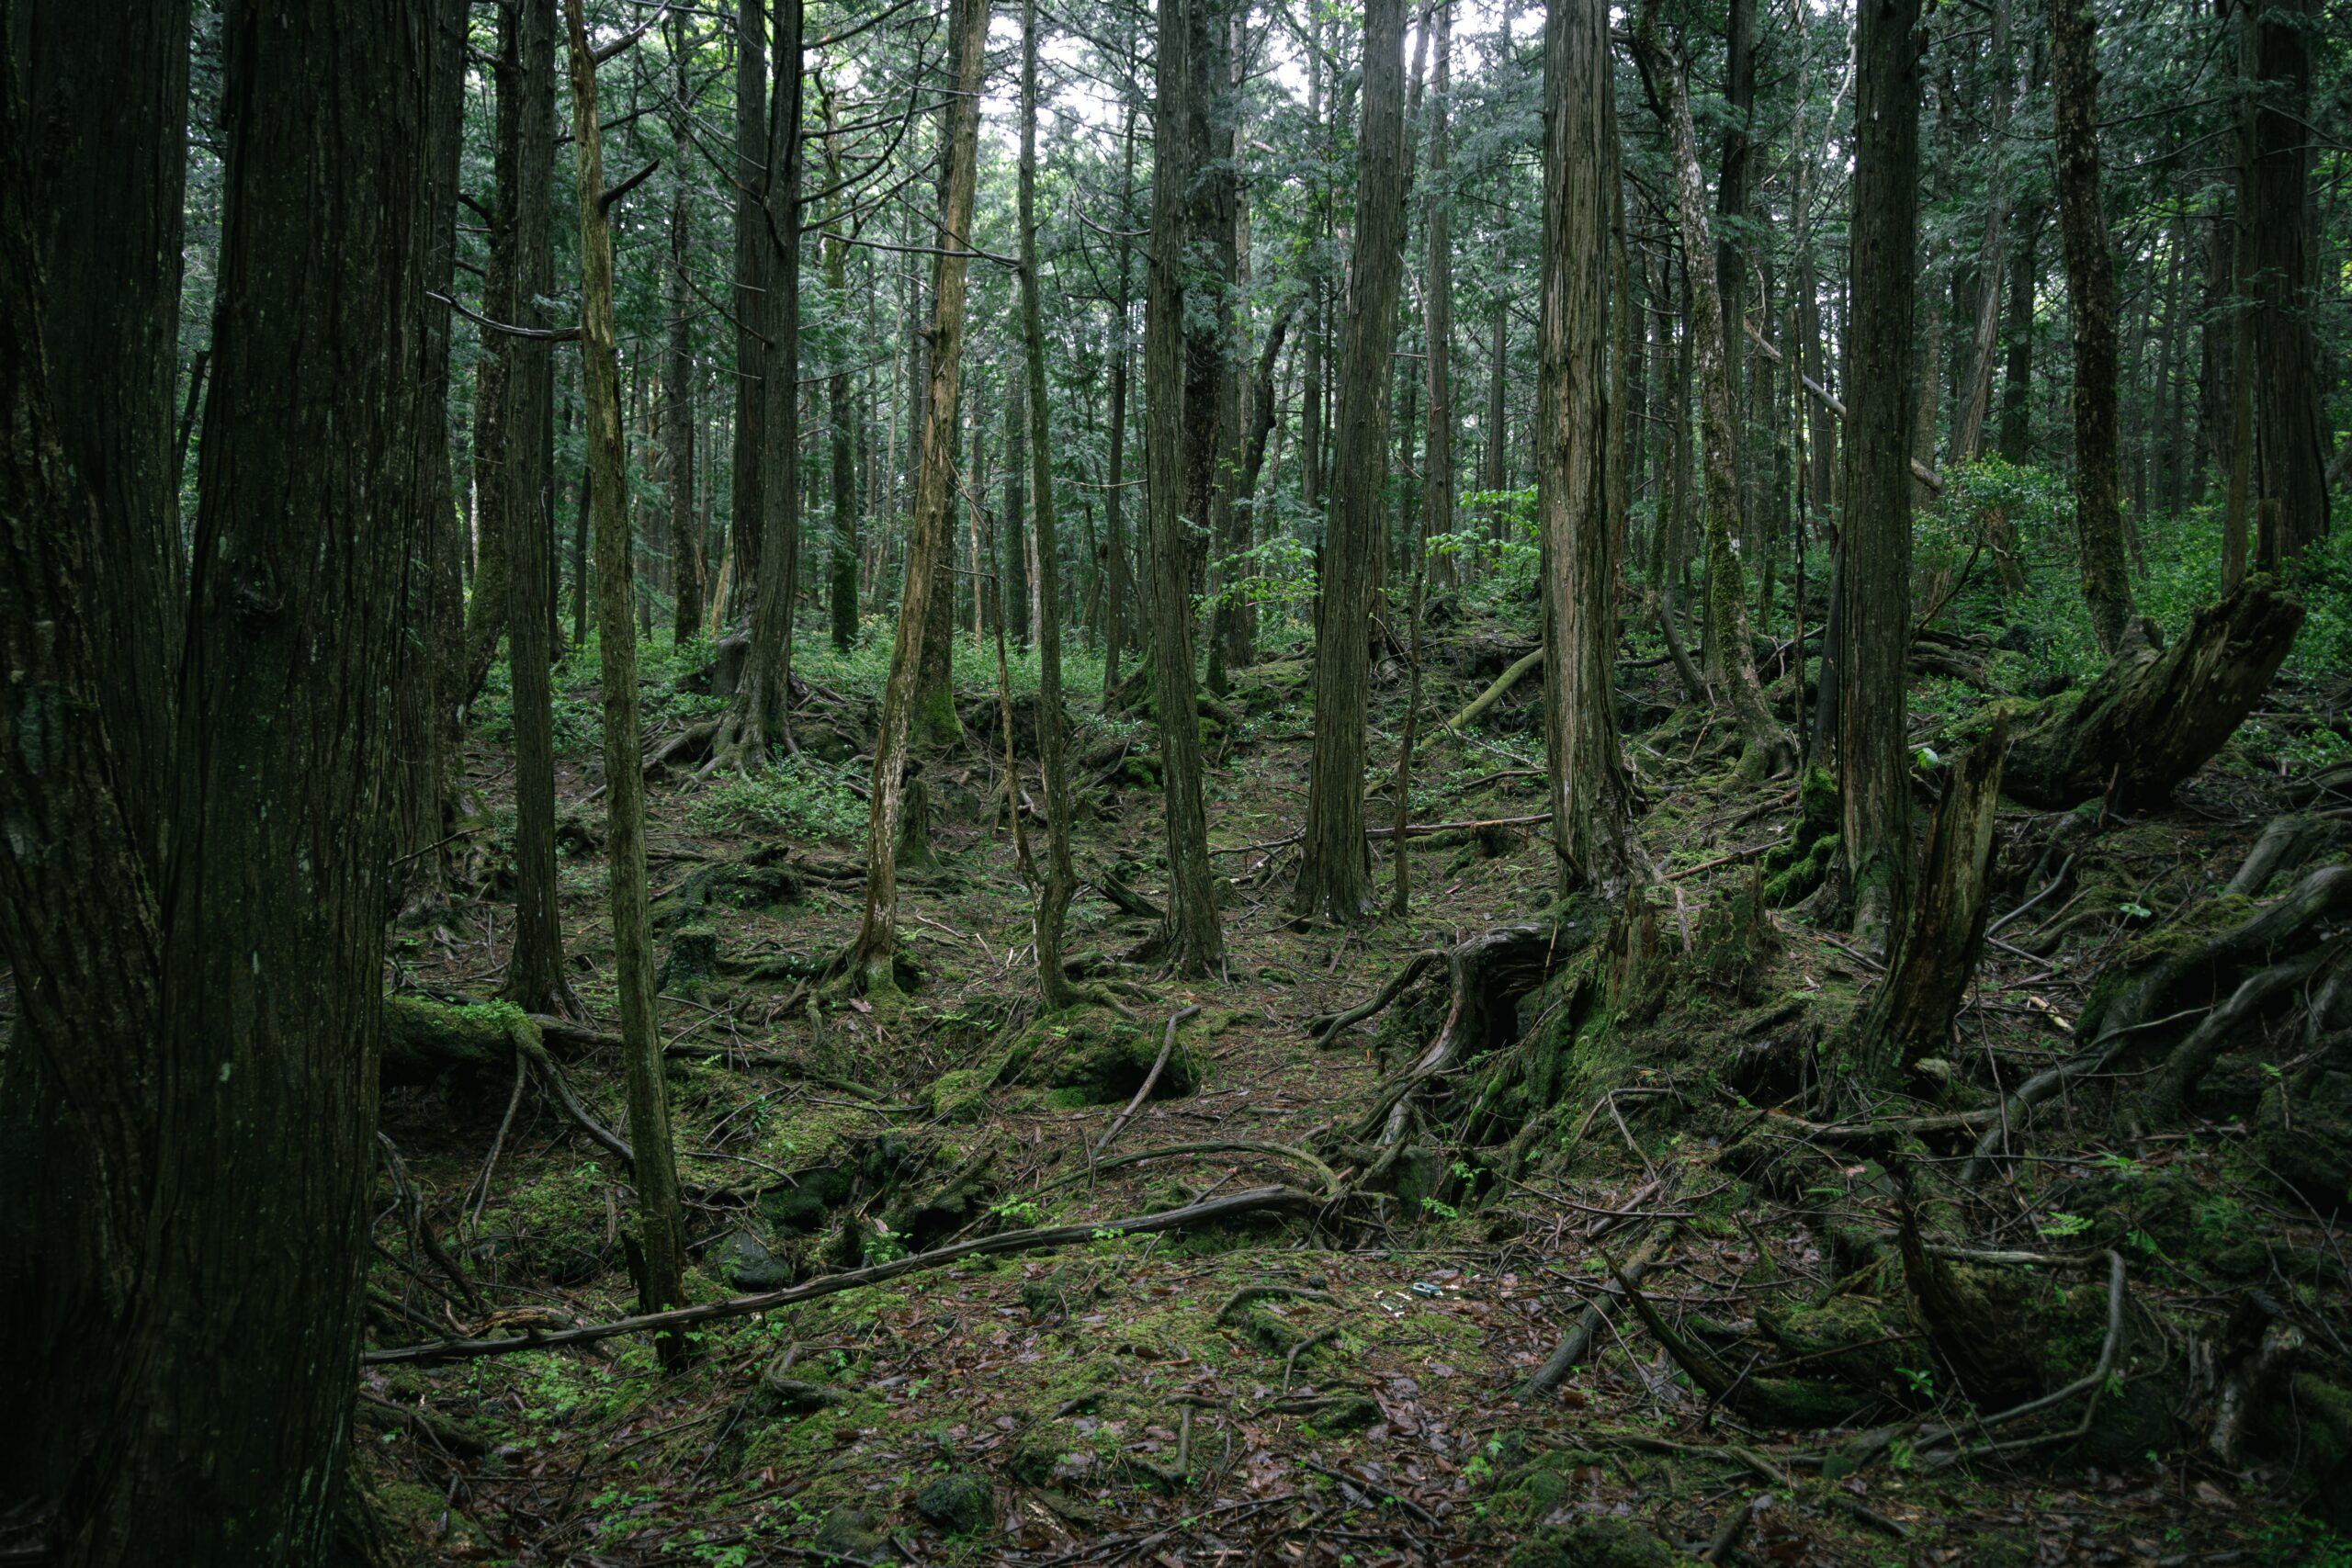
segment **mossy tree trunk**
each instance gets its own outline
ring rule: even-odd
[[[683,1303],[685,1241],[656,1019],[648,910],[643,780],[639,757],[637,637],[628,527],[623,503],[627,491],[614,322],[612,241],[606,217],[594,57],[584,30],[583,0],[566,0],[582,261],[582,355],[594,497],[606,793],[608,888],[640,1234],[638,1285],[641,1311],[658,1311]],[[668,1334],[656,1340],[664,1365],[675,1369],[687,1359],[688,1347],[682,1337]],[[781,9],[797,12],[797,0],[781,0]]]
[[[955,450],[965,318],[967,254],[976,188],[978,101],[984,63],[989,0],[956,0],[957,92],[950,109],[942,254],[935,259],[922,443],[900,608],[883,700],[870,797],[865,906],[861,928],[846,957],[851,983],[870,992],[896,990],[897,853],[907,797],[909,755],[923,654],[951,551]]]

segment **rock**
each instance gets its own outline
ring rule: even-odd
[[[763,1240],[747,1226],[737,1226],[714,1248],[708,1262],[713,1272],[731,1289],[744,1292],[776,1289],[793,1282],[794,1270],[773,1256]]]
[[[918,1493],[912,1504],[918,1515],[951,1535],[975,1534],[986,1527],[991,1517],[992,1492],[981,1477],[967,1472],[953,1472],[936,1477]]]
[[[809,1550],[820,1556],[858,1564],[877,1561],[886,1544],[875,1531],[868,1517],[860,1510],[843,1507],[830,1513],[810,1542]]]

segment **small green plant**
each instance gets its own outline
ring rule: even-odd
[[[1897,1371],[1914,1394],[1925,1400],[1934,1400],[1936,1393],[1933,1369],[1898,1367]]]
[[[1425,1213],[1451,1220],[1460,1218],[1459,1208],[1430,1196],[1423,1196],[1419,1201]]]
[[[2091,1229],[2093,1222],[2086,1217],[2054,1210],[2037,1228],[2042,1235],[2053,1238],[2064,1238],[2080,1235]]]
[[[1003,1201],[990,1206],[989,1214],[1024,1226],[1035,1226],[1043,1215],[1041,1206],[1034,1200],[1015,1198]]]

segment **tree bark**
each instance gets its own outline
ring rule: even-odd
[[[2085,0],[2052,0],[2052,59],[2058,193],[2075,366],[2073,399],[2075,448],[2073,483],[2083,589],[2099,645],[2111,658],[2120,652],[2134,604],[2126,561],[2120,499],[2120,457],[2118,441],[2118,327],[2113,261],[2103,213],[2097,134],[2097,23]]]
[[[853,434],[855,419],[850,377],[850,345],[844,334],[836,333],[831,352],[835,366],[828,384],[831,514],[830,591],[831,637],[836,650],[846,653],[854,647],[858,630],[857,574],[859,525]],[[847,193],[838,188],[842,183],[836,103],[830,94],[825,97],[827,185],[834,187],[822,254],[827,285],[840,310],[848,310],[847,254],[849,247],[842,227]]]
[[[2262,215],[2254,235],[2252,288],[2256,299],[2256,339],[2263,511],[2256,557],[2262,570],[2270,570],[2303,555],[2330,532],[2330,497],[2325,475],[2332,435],[2321,398],[2320,355],[2312,326],[2319,269],[2313,231],[2312,179],[2315,145],[2311,89],[2312,39],[2321,21],[2313,0],[2249,0],[2257,35],[2256,71],[2264,85],[2255,122],[2254,209]]]
[[[1855,930],[1872,944],[1889,941],[1906,917],[1913,877],[1905,692],[1910,627],[1911,508],[1909,392],[1915,378],[1913,320],[1917,251],[1919,82],[1916,0],[1899,0],[1892,6],[1864,5],[1857,25],[1856,123],[1859,128],[1850,241],[1851,313],[1845,383],[1853,400],[1846,421],[1843,480],[1845,513],[1838,591],[1843,596],[1835,702],[1846,858],[1855,905]]]
[[[19,1016],[6,1063],[6,1103],[53,1109],[28,1185],[9,1189],[35,1215],[29,1252],[0,1262],[12,1357],[9,1451],[39,1444],[28,1463],[0,1467],[8,1503],[37,1487],[53,1503],[51,1560],[71,1564],[323,1562],[345,1492],[372,1153],[394,682],[414,513],[429,184],[414,152],[427,137],[426,35],[456,22],[447,6],[232,6],[221,20],[223,182],[219,285],[190,581],[162,580],[173,605],[96,603],[128,588],[99,498],[141,477],[137,466],[85,484],[57,422],[41,347],[40,209],[23,181],[18,28],[0,28],[0,647],[18,696],[0,717],[0,806],[15,852],[0,859],[0,945],[14,974]],[[130,51],[108,136],[177,167],[177,94],[145,90],[177,71],[144,51],[186,48],[170,24]],[[110,732],[126,682],[177,691],[176,762]],[[149,441],[139,408],[155,389],[77,388],[106,447],[130,455]],[[152,321],[115,340],[108,381],[172,380],[141,336]],[[184,614],[185,640],[172,649],[121,633],[114,617]],[[140,203],[179,201],[152,165],[113,171]],[[176,214],[124,211],[103,221],[175,232]]]
[[[2007,269],[2005,339],[2007,346],[2003,378],[2003,406],[1998,440],[2000,454],[2012,464],[2023,465],[2030,460],[2031,450],[2031,379],[2035,297],[2039,276],[2037,252],[2043,214],[2040,207],[2030,207],[2018,216],[2017,240],[2010,252]]]
[[[1363,801],[1370,639],[1383,541],[1392,378],[1405,232],[1403,204],[1404,0],[1367,0],[1356,200],[1356,243],[1349,287],[1331,507],[1316,625],[1314,740],[1302,866],[1291,906],[1301,913],[1354,925],[1373,910],[1374,896],[1363,831]]]
[[[1611,231],[1617,135],[1605,0],[1557,0],[1548,8],[1545,39],[1545,181],[1538,435],[1538,525],[1544,562],[1546,712],[1555,847],[1564,892],[1589,888],[1611,906],[1622,901],[1634,873],[1630,839],[1631,784],[1616,725],[1617,519],[1611,509],[1608,379]]]
[[[607,874],[641,1256],[635,1268],[640,1310],[653,1312],[683,1304],[685,1241],[653,993],[646,879],[644,800],[637,687],[638,660],[617,366],[615,344],[612,243],[606,218],[594,58],[584,29],[584,0],[566,0],[582,276],[581,344],[594,508],[607,818]],[[684,1337],[659,1336],[656,1348],[665,1368],[681,1368],[690,1354]]]
[[[1725,318],[1713,270],[1702,265],[1688,266],[1693,371],[1701,411],[1702,474],[1706,491],[1707,675],[1730,710],[1745,744],[1741,768],[1752,777],[1785,773],[1795,760],[1794,746],[1764,701],[1751,647],[1742,566],[1736,540],[1744,535],[1737,446],[1724,337]],[[1651,76],[1662,90],[1678,175],[1678,202],[1685,254],[1698,258],[1713,254],[1683,71],[1649,42],[1655,0],[1644,8],[1643,47],[1652,59]]]
[[[689,136],[688,19],[679,15],[669,21],[672,58],[670,250],[665,308],[669,318],[663,375],[662,417],[667,485],[667,506],[673,595],[673,644],[687,643],[702,634],[705,570],[695,511],[696,421],[694,390],[696,369],[692,353],[689,259],[692,243],[692,170],[696,153]]]
[[[1030,423],[1030,477],[1034,497],[1039,613],[1036,628],[1039,666],[1038,738],[1047,821],[1046,868],[1035,916],[1035,953],[1043,1004],[1050,1010],[1069,1006],[1074,998],[1060,957],[1065,912],[1077,886],[1069,838],[1070,793],[1069,785],[1061,663],[1061,626],[1057,502],[1053,487],[1051,424],[1035,221],[1038,46],[1036,0],[1023,0],[1021,147],[1017,202],[1021,269],[1021,306],[1025,357],[1025,389]]]
[[[1108,450],[1105,501],[1106,565],[1103,707],[1108,711],[1120,682],[1120,665],[1125,639],[1129,574],[1124,525],[1125,463],[1131,341],[1130,244],[1126,231],[1132,210],[1136,110],[1132,102],[1125,106],[1119,220],[1122,231],[1116,243],[1117,267],[1111,330]]]
[[[733,207],[733,258],[736,362],[729,580],[733,609],[752,603],[759,570],[761,524],[764,506],[762,461],[765,400],[765,344],[755,324],[763,320],[766,247],[763,199],[766,179],[764,153],[767,93],[765,0],[737,0],[737,25],[735,197]]]
[[[1435,29],[1435,54],[1423,204],[1427,252],[1423,328],[1428,412],[1423,456],[1421,536],[1424,554],[1429,541],[1453,533],[1454,463],[1453,442],[1455,422],[1451,343],[1453,321],[1451,220],[1453,194],[1448,175],[1452,82],[1452,6],[1436,6],[1425,25]],[[1436,586],[1442,589],[1456,581],[1455,555],[1449,550],[1431,562]]]
[[[553,344],[518,337],[508,348],[503,385],[507,406],[500,421],[507,444],[500,511],[505,522],[510,612],[506,620],[514,739],[516,927],[503,994],[527,1010],[563,1013],[573,1002],[564,976],[555,840],[555,794],[550,676],[555,558],[552,469]],[[516,0],[514,77],[522,123],[515,158],[514,321],[531,329],[550,326],[538,302],[554,289],[550,227],[553,185],[556,49],[555,0]]]
[[[922,443],[900,608],[883,700],[870,797],[865,906],[860,931],[845,959],[851,983],[870,992],[896,992],[897,902],[896,851],[907,798],[907,772],[919,671],[933,601],[952,556],[955,449],[965,317],[967,259],[976,187],[978,107],[989,0],[958,0],[956,28],[957,74],[945,152],[941,254],[935,259]]]

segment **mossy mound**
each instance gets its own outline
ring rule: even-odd
[[[1548,1529],[1521,1545],[1507,1561],[1510,1568],[1685,1568],[1698,1561],[1678,1551],[1641,1527],[1620,1519],[1599,1519],[1563,1529]]]
[[[1040,1017],[1019,1036],[1001,1062],[998,1075],[1043,1089],[1069,1091],[1085,1104],[1125,1101],[1142,1086],[1159,1054],[1161,1035],[1103,1008],[1082,1007]],[[1182,1042],[1181,1035],[1154,1089],[1155,1099],[1184,1098],[1197,1091],[1200,1069]]]
[[[1770,907],[1781,908],[1801,901],[1819,888],[1838,864],[1842,854],[1840,799],[1834,776],[1827,770],[1815,766],[1806,768],[1799,785],[1799,818],[1787,840],[1766,852],[1761,863],[1764,900]]]
[[[517,1032],[534,1045],[539,1043],[539,1031],[521,1010],[505,1001],[454,1006],[411,994],[386,997],[382,1015],[380,1064],[381,1080],[387,1086],[416,1085],[439,1080],[511,1080],[514,1070]]]
[[[1758,1325],[1789,1359],[1808,1358],[1808,1371],[1866,1389],[1898,1392],[1905,1344],[1889,1339],[1908,1326],[1902,1312],[1854,1294],[1840,1294],[1815,1306],[1799,1306],[1782,1313],[1760,1306],[1756,1314]]]
[[[986,1480],[971,1472],[953,1472],[936,1477],[919,1491],[912,1501],[915,1511],[927,1521],[951,1535],[970,1535],[983,1529],[991,1518],[993,1497]]]
[[[2289,1082],[2273,1084],[2264,1092],[2256,1115],[2255,1152],[2265,1166],[2322,1215],[2333,1215],[2352,1203],[2352,1047],[2339,1042]]]
[[[2296,1483],[2312,1495],[2313,1511],[2339,1529],[2352,1528],[2352,1389],[2305,1371],[2292,1378],[2283,1397],[2267,1404],[2264,1435],[2274,1452],[2294,1456]]]
[[[781,841],[755,846],[739,855],[703,865],[688,875],[673,891],[654,903],[650,919],[654,931],[664,935],[682,926],[700,922],[703,918],[719,910],[750,910],[776,917],[802,898],[802,878],[789,866],[787,847]]]

